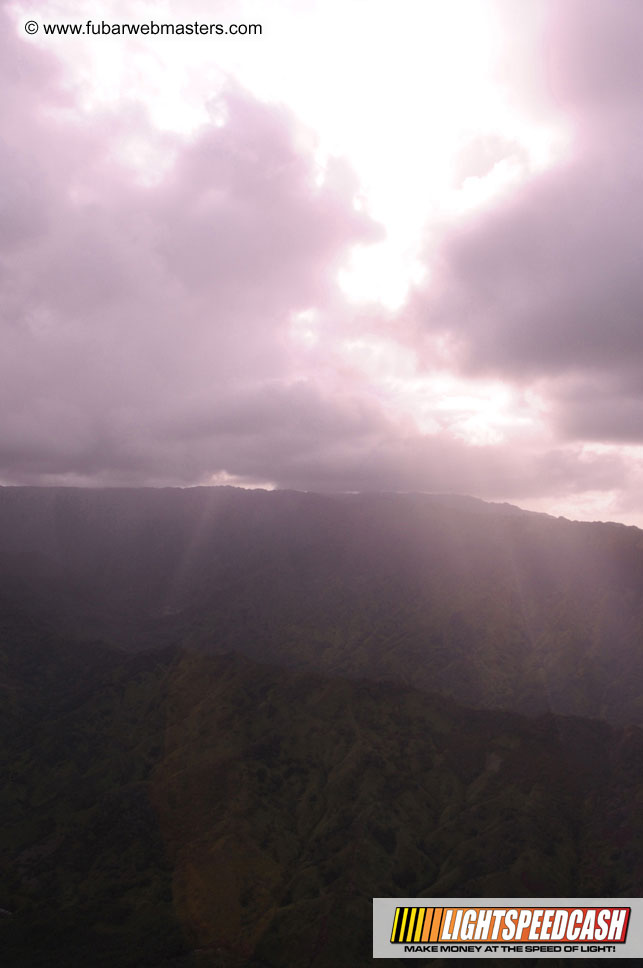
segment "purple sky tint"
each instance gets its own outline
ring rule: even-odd
[[[575,516],[643,522],[643,58],[643,5],[637,0],[524,0],[534,18],[525,26],[511,2],[495,5],[504,34],[493,70],[495,80],[533,126],[564,124],[569,135],[566,150],[550,164],[528,171],[524,148],[508,130],[467,131],[452,154],[452,181],[490,177],[507,163],[522,175],[481,204],[434,218],[427,210],[424,239],[414,256],[423,273],[397,306],[349,298],[339,281],[353,251],[378,247],[390,228],[354,201],[364,190],[358,167],[338,156],[321,162],[315,131],[286,104],[261,100],[232,75],[218,92],[209,122],[187,133],[158,127],[134,96],[83,108],[83,89],[59,50],[23,37],[21,16],[0,3],[0,328],[0,483],[192,484],[223,481],[323,490],[387,489],[457,491]]]

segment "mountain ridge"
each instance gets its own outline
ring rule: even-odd
[[[353,968],[371,963],[371,896],[638,896],[643,880],[640,765],[643,760],[642,700],[643,544],[637,529],[569,522],[530,513],[470,510],[412,495],[318,495],[227,490],[0,490],[0,708],[2,789],[0,793],[0,909],[0,942],[6,968],[87,968],[287,968]]]
[[[423,495],[325,495],[226,488],[106,490],[11,488],[0,491],[0,575],[6,595],[33,612],[47,610],[58,633],[70,639],[101,641],[134,651],[171,644],[210,651],[238,651],[252,657],[289,665],[303,663],[331,673],[394,679],[451,695],[470,705],[591,716],[622,722],[643,722],[643,535],[636,528],[561,520],[528,512],[464,511]]]

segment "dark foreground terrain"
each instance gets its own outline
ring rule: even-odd
[[[1,764],[0,919],[2,966],[256,968],[370,965],[372,896],[640,896],[643,883],[642,677],[643,535],[637,529],[565,522],[473,502],[411,496],[344,497],[233,491],[103,491],[0,489],[0,694]]]

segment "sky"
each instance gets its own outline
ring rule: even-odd
[[[0,484],[155,485],[231,484],[327,491],[391,490],[463,493],[568,517],[643,525],[643,7],[637,0],[227,0],[81,3],[76,0],[0,4]],[[259,24],[260,35],[123,36],[114,25],[157,24]],[[83,24],[81,36],[51,35],[44,26]]]

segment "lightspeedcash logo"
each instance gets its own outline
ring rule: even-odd
[[[610,957],[643,958],[643,899],[394,899],[374,898],[373,903],[374,957],[402,958],[426,956],[496,958],[530,955],[538,957]]]
[[[460,908],[396,907],[390,939],[391,943],[427,942],[460,943],[474,941],[512,943],[542,943],[559,942],[572,944],[580,941],[590,943],[624,943],[631,908],[533,908],[476,907]]]

